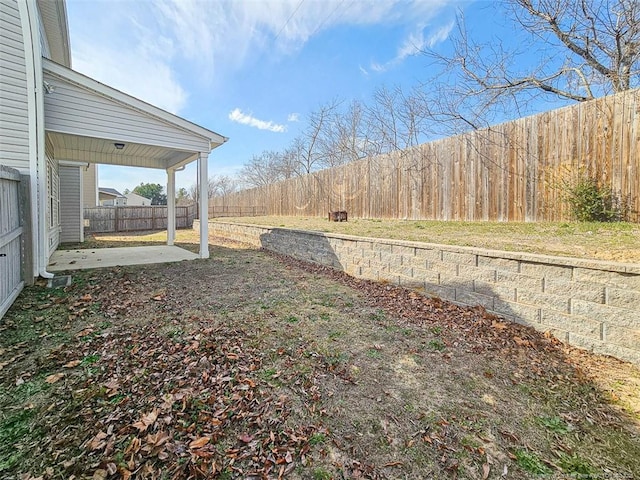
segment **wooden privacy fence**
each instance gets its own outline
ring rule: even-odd
[[[23,227],[25,217],[23,208],[27,207],[26,202],[21,202],[22,190],[23,189],[21,176],[18,170],[0,165],[0,319],[4,315],[24,287],[26,274],[31,274],[23,268],[25,262],[23,244],[27,245],[23,238],[25,234]]]
[[[124,232],[167,229],[168,206],[118,206],[116,207],[93,207],[84,209],[85,232],[90,233]],[[176,206],[176,228],[190,228],[196,215],[197,205]]]
[[[263,205],[261,206],[252,206],[218,205],[209,205],[209,218],[222,217],[260,216],[267,215],[267,207]],[[213,203],[213,200],[209,201]]]
[[[594,178],[602,186],[613,191],[629,211],[628,220],[640,221],[640,171],[640,90],[632,90],[460,135],[427,143],[411,149],[365,159],[263,187],[251,189],[214,199],[212,203],[242,206],[264,205],[270,215],[326,216],[329,211],[346,210],[350,217],[487,221],[558,221],[572,219],[566,196],[567,187],[582,178]]]

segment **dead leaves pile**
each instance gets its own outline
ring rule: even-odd
[[[242,478],[282,478],[298,465],[308,463],[309,439],[318,429],[313,425],[296,425],[289,420],[291,401],[258,377],[262,362],[261,352],[244,344],[249,336],[244,331],[222,326],[211,327],[208,322],[193,318],[186,322],[194,328],[188,333],[182,333],[178,324],[174,332],[159,332],[153,324],[115,329],[109,333],[94,337],[84,345],[83,357],[100,358],[92,366],[93,371],[82,383],[71,386],[70,396],[82,405],[73,423],[92,426],[81,441],[80,454],[70,459],[66,449],[53,454],[68,476],[93,472],[94,478],[212,478],[223,473]],[[78,360],[67,360],[65,367],[79,366]]]
[[[528,327],[500,319],[496,316],[487,312],[483,307],[464,307],[399,286],[355,278],[343,272],[324,266],[294,259],[290,257],[265,250],[267,254],[273,256],[286,265],[314,274],[320,274],[360,292],[370,304],[387,312],[391,315],[414,325],[442,327],[442,336],[448,347],[457,347],[471,353],[493,352],[502,356],[507,356],[531,368],[548,371],[552,367],[564,368],[560,341],[549,335],[544,335]]]

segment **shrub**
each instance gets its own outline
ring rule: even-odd
[[[567,186],[566,196],[571,208],[573,214],[578,221],[585,222],[593,221],[606,222],[622,221],[625,216],[625,210],[619,197],[612,192],[600,186],[596,180],[592,178],[582,178],[577,183]]]

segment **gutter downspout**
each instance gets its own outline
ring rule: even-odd
[[[34,95],[28,103],[29,117],[34,120],[30,124],[29,140],[31,154],[35,154],[35,178],[32,182],[32,189],[35,184],[36,205],[34,219],[37,227],[34,231],[37,239],[36,272],[43,278],[53,278],[54,274],[47,271],[48,257],[45,245],[46,233],[45,216],[42,212],[46,212],[46,199],[43,191],[46,187],[46,167],[44,117],[44,101],[42,96],[43,86],[42,64],[39,37],[39,29],[34,29],[33,20],[37,18],[38,12],[36,3],[29,0],[25,2],[18,2],[22,14],[26,16],[22,23],[23,27],[23,39],[25,43],[25,59],[27,74],[27,83],[32,87]],[[29,31],[24,31],[25,26]]]

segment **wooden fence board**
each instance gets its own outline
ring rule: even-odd
[[[114,207],[93,207],[84,209],[85,232],[92,233],[125,232],[159,230],[167,229],[168,206],[116,206]],[[176,207],[176,228],[190,228],[196,215],[197,207],[194,205]]]
[[[247,190],[211,200],[214,206],[230,205],[247,208],[256,205],[265,206],[267,215],[324,216],[331,210],[347,210],[350,217],[453,220],[544,221],[571,220],[571,213],[565,194],[566,186],[585,176],[597,179],[605,187],[627,199],[631,213],[629,219],[635,222],[640,221],[640,126],[638,122],[640,90],[632,90],[461,135],[432,142],[404,151],[364,159],[342,166],[260,188]]]
[[[21,214],[20,198],[21,176],[17,170],[0,165],[0,320],[7,311],[23,288],[25,283],[21,266],[23,259],[22,241],[24,234],[23,227],[24,219]]]

